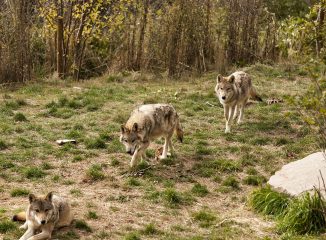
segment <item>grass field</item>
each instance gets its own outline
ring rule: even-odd
[[[214,93],[216,73],[207,74],[199,78],[187,78],[179,80],[170,80],[160,76],[124,73],[81,82],[64,82],[51,80],[0,91],[0,239],[18,239],[23,233],[16,224],[9,221],[12,215],[26,208],[29,193],[43,194],[53,191],[70,199],[76,219],[72,227],[56,232],[53,239],[121,239],[129,240],[144,239],[180,240],[223,239],[280,239],[272,219],[268,219],[251,211],[247,204],[247,197],[256,186],[263,183],[284,164],[303,157],[317,150],[314,139],[294,108],[285,102],[271,105],[253,102],[245,109],[243,125],[231,127],[231,134],[224,134],[223,109],[218,102]],[[132,109],[139,104],[156,102],[172,103],[179,113],[185,133],[184,144],[179,143],[173,139],[177,156],[159,162],[154,159],[155,151],[164,141],[158,139],[147,152],[148,162],[140,165],[139,169],[145,169],[143,176],[128,176],[130,156],[124,153],[123,145],[119,143],[120,125],[126,121]],[[256,65],[245,69],[254,77],[254,84],[263,99],[274,98],[284,99],[288,96],[301,95],[310,83],[306,73],[300,66],[289,67],[285,66],[273,67],[262,65]],[[77,139],[77,145],[58,146],[54,141],[65,138]],[[320,239],[324,237],[290,237],[286,239]]]

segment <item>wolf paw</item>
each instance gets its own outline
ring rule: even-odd
[[[25,225],[22,225],[18,228],[21,229],[26,230],[27,228],[28,227],[24,224]]]
[[[230,133],[230,128],[226,128],[225,131],[225,133]]]
[[[168,157],[166,156],[161,155],[159,158],[162,160],[162,159],[166,159]]]

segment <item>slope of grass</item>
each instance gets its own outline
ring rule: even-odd
[[[271,105],[253,102],[245,108],[243,125],[232,124],[230,135],[224,133],[225,122],[222,109],[214,93],[217,72],[213,72],[197,78],[171,79],[148,74],[132,73],[122,77],[108,76],[81,82],[61,81],[50,81],[24,85],[14,90],[0,89],[0,207],[7,210],[0,214],[6,234],[0,232],[0,237],[5,236],[7,240],[20,238],[22,232],[6,222],[16,210],[25,209],[28,202],[25,195],[29,193],[44,194],[51,190],[70,198],[76,219],[87,218],[87,222],[81,221],[66,232],[58,231],[53,238],[58,239],[229,239],[258,239],[264,237],[275,238],[276,229],[264,227],[269,221],[245,208],[245,199],[255,186],[261,184],[283,165],[317,150],[314,144],[314,134],[310,133],[298,116],[296,109],[286,103]],[[163,144],[163,140],[156,140],[147,152],[145,161],[140,164],[134,173],[128,173],[131,156],[124,153],[124,147],[119,141],[120,126],[125,122],[133,109],[140,104],[162,102],[172,104],[179,113],[185,136],[182,145],[173,137],[175,155],[164,161],[155,160],[155,151]],[[299,76],[296,68],[290,75],[282,68],[258,64],[245,69],[253,76],[253,84],[263,99],[302,95],[310,81],[304,76]],[[77,144],[56,145],[55,140],[67,138],[77,139]],[[267,207],[262,205],[259,211],[277,215],[278,206]],[[218,224],[229,218],[246,219],[245,223],[234,221]],[[247,224],[258,221],[262,224]],[[194,213],[200,213],[196,218]],[[189,224],[194,221],[199,224]]]

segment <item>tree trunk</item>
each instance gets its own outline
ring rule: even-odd
[[[57,67],[58,77],[62,79],[64,78],[64,57],[63,53],[64,47],[64,32],[63,9],[63,2],[64,1],[60,0],[60,4],[57,2]]]
[[[147,19],[149,4],[149,0],[143,0],[144,10],[142,18],[141,28],[140,31],[138,44],[137,49],[137,55],[136,60],[134,65],[134,69],[136,70],[140,70],[141,65],[142,61],[144,46],[144,40],[146,27],[147,23]]]

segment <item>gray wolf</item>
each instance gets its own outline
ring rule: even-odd
[[[257,94],[255,89],[252,85],[252,80],[250,76],[246,73],[242,71],[237,71],[227,77],[224,77],[218,74],[217,80],[217,84],[215,90],[217,96],[220,102],[224,108],[224,114],[226,121],[225,133],[230,132],[230,125],[232,120],[236,118],[237,115],[239,115],[237,122],[239,125],[242,121],[244,108],[247,102],[250,97],[261,102],[262,100]]]
[[[70,205],[66,199],[62,197],[55,195],[51,192],[44,197],[37,197],[33,194],[29,194],[29,204],[27,208],[26,212],[22,212],[14,216],[13,219],[15,221],[25,221],[25,223],[19,228],[27,230],[24,234],[19,240],[40,240],[51,239],[51,236],[54,229],[63,227],[68,226],[71,224],[73,218],[71,213],[71,209]]]
[[[166,104],[148,104],[146,105],[142,105],[136,108],[131,114],[125,125],[121,125],[121,129],[120,142],[125,144],[126,152],[133,156],[130,163],[131,168],[135,167],[139,159],[145,157],[145,151],[152,141],[160,137],[164,137],[165,141],[162,154],[160,157],[162,159],[167,158],[168,152],[169,150],[173,154],[173,148],[171,139],[175,131],[179,141],[182,142],[183,138],[183,131],[179,120],[179,116],[173,106]]]

